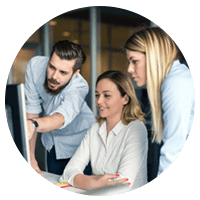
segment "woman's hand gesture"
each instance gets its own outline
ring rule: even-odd
[[[130,183],[125,183],[126,182],[129,180],[127,178],[119,179],[117,178],[119,178],[119,174],[116,175],[112,174],[106,174],[102,176],[100,176],[96,179],[96,183],[94,184],[94,188],[105,187],[105,186],[109,186],[117,184],[123,184],[124,182],[126,185],[130,185]]]

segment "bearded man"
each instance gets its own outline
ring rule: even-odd
[[[86,57],[80,46],[80,45],[65,40],[57,42],[54,46],[50,57],[38,56],[32,58],[29,62],[27,68],[25,80],[26,107],[27,117],[27,122],[29,138],[31,165],[38,173],[42,173],[35,158],[35,148],[37,133],[42,133],[41,139],[44,146],[47,151],[47,161],[48,171],[52,173],[61,175],[66,165],[75,152],[87,131],[95,121],[95,117],[85,101],[85,98],[89,90],[87,82],[80,74],[80,69],[86,58]],[[42,112],[44,117],[40,117]]]

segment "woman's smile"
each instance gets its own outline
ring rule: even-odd
[[[109,108],[107,107],[105,107],[99,106],[99,110],[102,111],[104,111]]]

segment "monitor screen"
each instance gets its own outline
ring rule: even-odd
[[[14,141],[19,151],[29,164],[30,164],[29,142],[28,139],[27,125],[26,112],[25,99],[24,84],[12,84],[6,86],[5,105],[6,111],[6,115],[9,128]]]

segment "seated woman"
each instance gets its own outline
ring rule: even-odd
[[[96,104],[99,110],[98,122],[94,123],[85,136],[76,152],[66,167],[63,174],[60,179],[60,182],[67,182],[77,188],[88,190],[115,184],[124,184],[129,185],[130,189],[135,189],[147,183],[147,152],[148,148],[147,131],[144,123],[144,113],[142,112],[135,94],[134,88],[130,79],[123,73],[119,71],[107,71],[99,76],[96,82]],[[87,176],[82,173],[90,160],[94,176]]]

